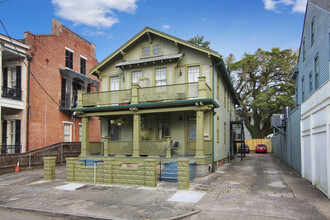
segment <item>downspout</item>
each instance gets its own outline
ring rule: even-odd
[[[29,124],[30,108],[30,65],[33,58],[32,56],[28,55],[27,54],[28,66],[28,75],[27,92],[27,115],[26,132],[26,150],[28,153],[29,149]]]
[[[212,137],[212,169],[213,173],[215,171],[214,166],[214,130],[215,132],[214,125],[214,115],[217,113],[213,111],[215,110],[213,110],[212,119],[212,128],[213,132]],[[214,78],[215,66],[217,66],[221,64],[223,62],[221,58],[220,62],[213,65],[212,68],[213,73],[212,74],[213,85],[212,98],[214,101],[214,94],[215,96],[214,92],[215,84]]]

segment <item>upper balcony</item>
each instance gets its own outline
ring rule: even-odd
[[[12,99],[21,101],[22,95],[22,90],[20,88],[16,88],[2,87],[2,97]]]
[[[213,97],[212,90],[205,81],[205,77],[199,77],[198,82],[179,84],[168,85],[164,86],[144,87],[140,87],[137,85],[132,85],[131,89],[111,91],[100,92],[94,93],[79,93],[78,98],[78,108],[91,107],[115,106],[118,105],[129,105],[149,103],[160,102],[181,101],[199,99],[212,99]]]

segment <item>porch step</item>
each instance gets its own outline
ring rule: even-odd
[[[165,167],[162,173],[161,172],[161,176],[160,180],[162,181],[173,182],[177,182],[178,178],[177,166],[177,162],[175,161],[169,161],[164,163]],[[195,176],[195,168],[196,162],[190,162],[189,164],[189,168],[190,180],[194,178]]]

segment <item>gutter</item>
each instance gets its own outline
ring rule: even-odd
[[[27,114],[26,131],[26,152],[30,151],[29,150],[29,126],[30,110],[30,71],[30,65],[33,58],[32,56],[28,55],[27,54],[28,66],[28,74],[27,97]]]

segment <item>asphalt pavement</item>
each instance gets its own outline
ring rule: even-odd
[[[37,169],[0,175],[0,213],[1,219],[129,219],[330,219],[330,200],[314,186],[309,182],[301,177],[271,154],[259,154],[251,153],[241,162],[239,158],[221,167],[214,173],[203,178],[196,178],[191,182],[189,191],[178,191],[176,183],[159,182],[156,188],[141,187],[135,186],[101,185],[87,184],[75,190],[63,190],[55,188],[68,184],[65,177],[65,166],[56,166],[56,181],[49,182],[43,181],[43,169]]]

